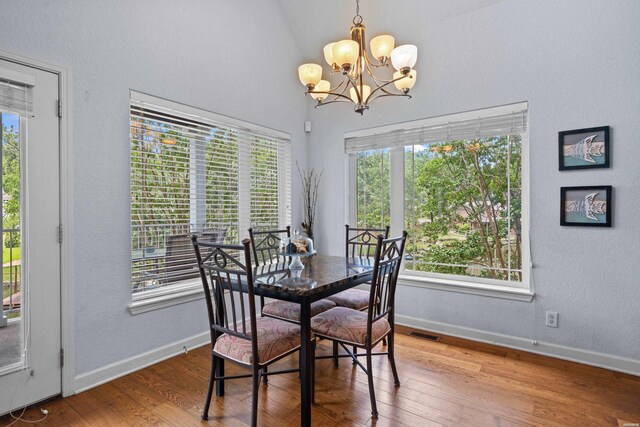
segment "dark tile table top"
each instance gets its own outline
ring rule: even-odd
[[[282,294],[291,294],[300,297],[304,297],[339,289],[344,288],[346,283],[360,283],[371,278],[373,267],[373,259],[363,258],[348,258],[344,257],[315,255],[311,257],[303,258],[302,262],[305,267],[299,274],[288,269],[288,263],[269,264],[254,268],[254,275],[255,287],[261,290]]]

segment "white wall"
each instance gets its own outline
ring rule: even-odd
[[[315,127],[309,138],[309,166],[324,169],[323,190],[317,216],[317,247],[324,253],[341,254],[343,250],[344,192],[345,187],[343,137],[346,131],[528,100],[530,123],[531,238],[535,299],[530,303],[403,286],[398,288],[398,314],[426,321],[489,332],[491,336],[503,335],[640,360],[640,270],[638,266],[640,194],[640,142],[640,1],[547,1],[506,0],[445,21],[409,28],[398,28],[403,43],[414,42],[419,46],[418,79],[412,99],[380,99],[361,118],[346,105],[331,105],[314,110],[310,115]],[[610,124],[612,131],[612,168],[603,170],[558,172],[557,131]],[[559,225],[559,190],[561,186],[613,184],[613,229],[563,227]],[[370,36],[383,31],[397,32],[384,24],[384,15],[376,7],[377,22],[363,13]],[[418,16],[429,16],[430,10],[417,0],[405,9],[414,23]],[[559,329],[544,327],[545,310],[560,312]],[[393,13],[394,22],[403,20]]]
[[[75,1],[5,0],[0,3],[0,49],[40,58],[71,67],[73,98],[72,122],[73,228],[68,230],[73,236],[73,278],[75,285],[75,373],[82,374],[208,330],[204,304],[200,301],[133,316],[126,309],[131,300],[130,275],[129,113],[129,88],[292,133],[294,158],[306,167],[306,136],[302,130],[307,110],[295,73],[299,51],[278,6],[264,1],[147,0],[137,1]],[[299,222],[301,211],[294,196],[294,224]],[[298,180],[294,179],[294,195],[299,193]]]

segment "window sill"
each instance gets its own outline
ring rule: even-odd
[[[432,278],[403,274],[399,276],[398,284],[402,286],[407,286],[470,294],[496,298],[506,299],[527,302],[531,302],[535,294],[531,290],[497,285],[475,283],[458,280]]]
[[[136,315],[150,311],[164,308],[197,300],[204,298],[203,290],[200,281],[187,282],[188,283],[169,286],[155,290],[151,290],[133,295],[131,303],[128,308],[131,315]]]

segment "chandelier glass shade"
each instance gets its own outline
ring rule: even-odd
[[[417,46],[408,44],[395,47],[395,38],[390,35],[378,35],[370,40],[370,55],[367,51],[365,39],[365,28],[362,17],[359,13],[359,0],[356,1],[356,12],[350,32],[351,38],[327,44],[323,49],[324,59],[330,67],[331,74],[342,74],[341,81],[333,87],[329,80],[322,80],[323,69],[320,65],[312,63],[303,64],[298,69],[298,75],[301,82],[307,89],[305,94],[309,94],[317,102],[316,107],[337,102],[352,102],[356,112],[362,114],[374,99],[390,96],[402,96],[410,98],[409,92],[415,85],[417,74],[413,68],[417,60]],[[390,64],[396,71],[387,80],[377,76],[373,70],[389,68]]]

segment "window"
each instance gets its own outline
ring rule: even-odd
[[[377,150],[362,151],[355,154],[356,160],[356,171],[357,217],[357,227],[368,228],[384,228],[390,221],[390,149],[379,149]]]
[[[190,234],[198,234],[202,239],[235,245],[246,236],[248,227],[265,228],[283,227],[290,223],[290,203],[291,148],[289,135],[279,132],[132,91],[130,117],[131,171],[131,213],[132,233],[131,238],[132,286],[134,300],[157,294],[166,294],[168,289],[183,290],[190,285],[201,286],[190,239]]]
[[[392,232],[399,233],[404,227],[409,233],[403,266],[405,275],[425,276],[431,279],[503,286],[528,289],[528,275],[522,265],[528,265],[528,250],[526,229],[523,225],[526,214],[523,186],[523,145],[526,140],[526,104],[517,104],[410,123],[348,135],[344,142],[351,157],[353,190],[351,218],[361,227],[392,226]]]

